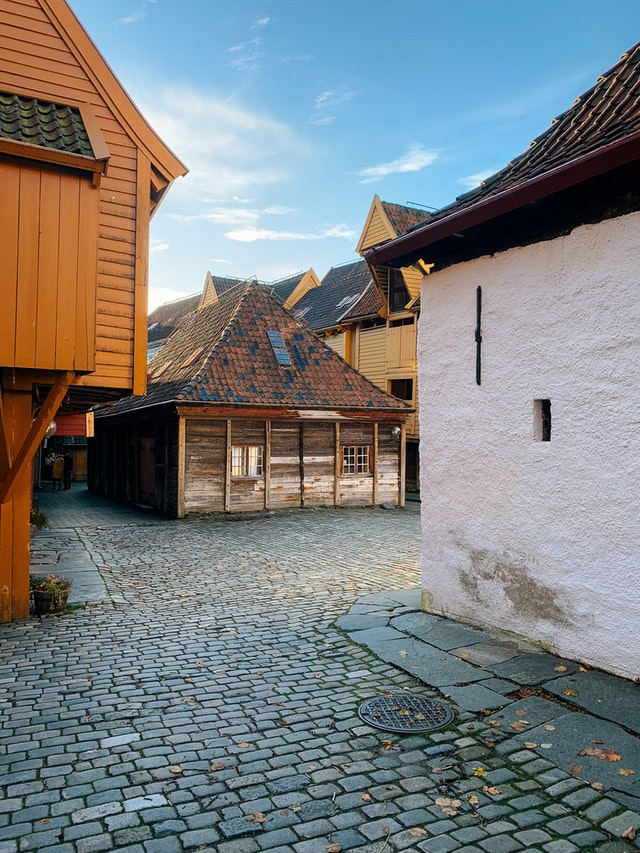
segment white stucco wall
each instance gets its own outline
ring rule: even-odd
[[[640,213],[583,227],[565,237],[461,264],[429,275],[423,283],[418,345],[423,539],[423,585],[428,609],[480,625],[495,626],[531,638],[559,653],[630,677],[640,674]],[[533,440],[533,400],[550,397],[552,410],[551,442]],[[482,285],[482,385],[475,384],[475,337],[476,285]]]

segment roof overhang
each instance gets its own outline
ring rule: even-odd
[[[457,210],[389,242],[365,252],[364,257],[369,265],[399,267],[408,266],[419,260],[429,261],[425,250],[447,238],[461,236],[465,231],[574,186],[640,159],[640,130],[622,139],[610,144],[500,193],[487,197],[468,207]]]

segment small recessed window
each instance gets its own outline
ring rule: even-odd
[[[281,332],[277,331],[268,331],[267,334],[279,365],[285,366],[289,366],[292,364],[290,356],[286,348]]]
[[[370,473],[369,456],[369,446],[343,446],[343,461],[342,472],[346,475],[366,475]]]
[[[237,477],[251,477],[262,476],[263,472],[263,446],[232,446],[232,476]]]
[[[534,441],[551,441],[551,403],[550,399],[543,398],[533,400],[534,432]]]

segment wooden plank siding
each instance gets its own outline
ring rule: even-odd
[[[361,329],[358,339],[358,347],[357,362],[354,366],[366,377],[383,390],[387,391],[386,360],[386,340],[387,330],[385,326],[379,326],[371,329]]]
[[[323,338],[324,343],[326,344],[343,358],[346,359],[346,335],[344,331],[335,335],[330,335]]]
[[[60,304],[51,292],[37,294],[24,283],[37,275],[37,267],[29,269],[24,265],[38,261],[19,261],[19,305],[10,304],[9,314],[17,309],[20,316],[20,348],[14,365],[95,371],[78,379],[78,385],[143,390],[146,367],[140,354],[146,347],[146,273],[148,262],[148,231],[150,204],[150,172],[148,158],[139,170],[138,148],[118,117],[111,110],[97,86],[36,0],[19,2],[0,0],[0,36],[4,45],[0,57],[0,87],[59,103],[87,103],[92,107],[110,154],[108,172],[101,180],[94,205],[98,236],[97,249],[87,244],[96,232],[93,222],[87,220],[83,202],[82,247],[76,260],[62,256],[60,277],[74,275],[79,266],[84,283],[73,295],[79,316],[95,319],[92,329],[82,328],[79,353],[73,354],[70,336],[61,325],[54,340],[48,337],[51,328],[38,329],[43,338],[35,342],[29,332],[38,311],[60,321],[74,312],[74,304]],[[61,228],[77,227],[78,202],[66,184],[85,181],[71,173],[60,181]],[[50,177],[41,184],[41,220],[50,231],[56,226],[47,222],[43,212],[55,210],[56,184]],[[7,335],[2,334],[11,320],[8,315],[0,320],[0,363],[6,364]],[[56,256],[51,244],[41,241],[42,264],[51,268]],[[96,272],[89,269],[91,260],[97,261],[97,288],[86,288],[86,277]],[[32,226],[37,220],[37,207],[23,212]],[[34,182],[36,170],[31,166],[27,178],[27,168],[23,166],[24,181]],[[135,331],[135,344],[122,333]],[[2,243],[9,240],[3,227]],[[136,360],[136,382],[134,378],[134,356]]]
[[[382,503],[396,504],[399,498],[400,442],[393,434],[394,424],[365,421],[311,421],[209,417],[167,416],[155,420],[148,417],[143,421],[96,419],[95,445],[90,454],[90,487],[110,498],[134,504],[140,502],[140,447],[143,442],[147,453],[150,441],[155,450],[155,507],[158,512],[175,517],[197,513],[257,511],[304,507],[335,506],[363,506]],[[260,446],[264,448],[263,474],[256,476],[233,476],[231,462],[232,446]],[[371,473],[364,475],[343,475],[342,470],[342,449],[345,445],[368,446],[370,450]],[[149,487],[147,483],[144,502],[149,503]]]

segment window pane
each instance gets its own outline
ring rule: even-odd
[[[263,448],[260,446],[252,446],[247,448],[248,460],[247,472],[249,476],[257,476],[262,474],[263,456]]]
[[[355,447],[351,446],[345,446],[343,449],[343,474],[351,474],[355,473]]]
[[[244,462],[245,456],[243,447],[233,446],[232,449],[232,476],[243,476],[245,473],[245,469]]]
[[[357,474],[369,474],[369,450],[368,445],[364,447],[357,447]]]

